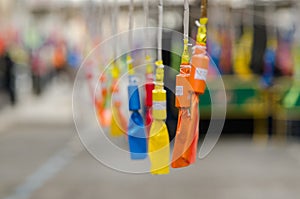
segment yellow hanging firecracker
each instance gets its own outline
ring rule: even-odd
[[[167,116],[166,107],[166,91],[164,88],[164,67],[162,59],[162,34],[163,12],[163,2],[164,1],[160,0],[158,5],[159,13],[159,19],[158,42],[158,60],[156,63],[157,68],[156,71],[156,76],[155,87],[152,92],[153,104],[152,109],[153,121],[150,130],[150,134],[148,147],[148,151],[151,164],[150,170],[151,174],[168,174],[169,172],[170,151],[169,140],[169,136],[167,127],[165,123],[165,120]]]
[[[111,72],[112,78],[112,82],[111,93],[112,93],[111,97],[112,103],[112,113],[110,133],[112,136],[117,137],[121,136],[126,134],[127,130],[127,123],[124,115],[121,110],[122,100],[120,95],[119,90],[118,82],[120,74],[120,70],[117,64],[117,60],[114,60],[112,64],[112,68]],[[112,30],[115,34],[117,31],[117,25],[118,9],[118,5],[116,0],[115,2],[112,21],[113,23],[112,28]],[[117,55],[117,42],[115,42],[114,47],[114,59]]]
[[[111,90],[112,96],[111,94],[112,100],[112,112],[111,127],[110,132],[112,136],[116,137],[121,136],[126,134],[127,128],[127,123],[125,117],[122,112],[121,110],[122,100],[120,96],[118,84],[119,74],[120,72],[116,62],[114,60],[113,64],[112,71],[111,70],[113,80]]]

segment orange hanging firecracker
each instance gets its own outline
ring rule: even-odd
[[[181,62],[180,69],[180,73],[176,77],[176,100],[175,104],[177,108],[179,108],[178,122],[177,127],[171,165],[173,168],[177,168],[184,167],[190,165],[190,147],[192,143],[195,136],[193,131],[190,131],[190,126],[192,125],[191,104],[191,87],[189,81],[191,67],[189,63],[190,59],[188,47],[188,35],[189,13],[189,7],[188,0],[184,0],[184,47]]]
[[[192,93],[191,106],[192,124],[189,130],[194,132],[194,138],[192,143],[189,149],[190,151],[190,163],[194,163],[196,159],[197,148],[199,132],[199,95],[204,94],[206,86],[206,79],[208,71],[209,63],[209,58],[206,53],[206,46],[207,30],[206,26],[208,21],[207,14],[207,0],[201,0],[201,16],[198,24],[197,20],[198,30],[196,41],[196,45],[194,46],[193,53],[191,60],[191,67],[192,65],[189,81],[192,88]]]
[[[203,94],[205,90],[206,82],[205,84],[209,63],[209,59],[206,54],[206,35],[207,13],[207,0],[202,0],[200,23],[197,36],[197,41],[191,61],[191,66],[189,65],[188,42],[187,23],[188,25],[188,3],[187,0],[185,2],[185,31],[184,49],[182,57],[182,63],[180,67],[180,74],[176,78],[176,107],[180,108],[179,112],[177,129],[171,166],[174,168],[178,168],[187,166],[195,162],[196,158],[197,148],[199,133],[199,94]]]
[[[107,79],[105,74],[102,74],[99,80],[100,82],[100,90],[101,98],[97,100],[96,99],[97,112],[99,121],[101,125],[101,126],[106,127],[110,126],[111,122],[111,112],[110,110],[105,107],[107,107],[108,99],[108,91],[106,83]]]
[[[110,91],[109,93],[108,85],[107,81],[108,81],[107,75],[103,69],[102,61],[105,57],[105,53],[103,52],[102,51],[101,56],[97,56],[99,64],[98,66],[100,71],[104,71],[103,72],[100,76],[99,81],[100,93],[99,91],[100,96],[97,101],[97,113],[99,122],[102,128],[103,127],[109,127],[111,124],[112,113],[110,108],[109,105]],[[103,23],[100,23],[99,32],[100,37],[95,36],[95,46],[101,42],[103,34]],[[100,13],[103,20],[104,14],[103,9],[103,5],[101,5],[100,8]]]
[[[91,96],[93,106],[95,106],[97,111],[98,119],[101,125],[101,126],[106,127],[110,125],[111,121],[111,113],[109,110],[105,109],[105,105],[107,100],[107,92],[108,94],[105,84],[104,86],[104,82],[106,79],[104,74],[100,77],[100,81],[101,93],[102,95],[100,100],[98,95],[97,97],[94,92],[95,90],[93,86],[93,73],[92,68],[94,63],[92,61],[88,61],[85,66],[84,69],[87,82],[88,89]]]

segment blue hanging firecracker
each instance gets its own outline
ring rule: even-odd
[[[127,56],[127,61],[129,80],[128,90],[129,104],[129,109],[132,113],[129,120],[128,129],[128,137],[129,147],[131,159],[143,159],[147,157],[147,140],[144,123],[142,116],[139,112],[140,108],[140,100],[139,93],[136,76],[135,75],[135,71],[133,67],[133,61],[129,53]],[[129,20],[129,30],[131,31],[129,34],[129,45],[131,46],[130,50],[132,50],[132,40],[133,32],[132,34],[133,22],[133,0],[130,1]]]

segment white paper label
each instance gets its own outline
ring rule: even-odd
[[[183,94],[183,86],[176,86],[176,90],[175,95],[178,96],[182,96]]]
[[[153,107],[151,107],[155,110],[165,110],[166,108],[166,101],[153,101]]]
[[[208,71],[205,69],[200,68],[196,68],[194,79],[201,80],[205,80],[206,82],[206,79]]]

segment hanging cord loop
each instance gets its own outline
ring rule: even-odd
[[[145,41],[147,41],[149,37],[149,33],[147,29],[149,26],[149,2],[148,0],[144,0],[143,8],[144,12],[145,15],[143,16],[145,17],[144,20],[146,30],[145,31]],[[146,49],[145,52],[145,56],[147,59],[148,54]],[[146,44],[148,44],[147,42]]]
[[[133,51],[133,20],[134,4],[134,0],[130,0],[129,13],[129,44],[130,52]],[[133,66],[133,61],[131,55],[131,53],[128,53],[127,58],[127,64],[129,75],[134,75],[135,73]]]
[[[163,0],[160,0],[159,3],[158,8],[159,12],[158,33],[158,61],[155,63],[157,67],[156,72],[156,80],[155,85],[157,89],[163,89],[164,82],[164,67],[162,57],[162,36],[163,18]]]

